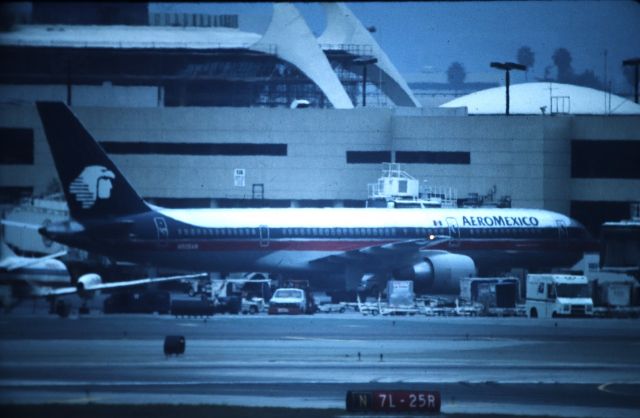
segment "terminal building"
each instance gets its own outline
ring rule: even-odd
[[[516,107],[508,117],[498,108],[480,110],[470,95],[438,108],[423,108],[373,36],[344,4],[326,4],[327,30],[316,39],[295,6],[277,2],[270,25],[263,35],[237,30],[239,16],[149,15],[145,23],[126,14],[127,21],[98,25],[93,22],[39,22],[17,25],[0,35],[0,55],[4,64],[0,70],[0,197],[7,208],[21,197],[56,192],[56,175],[34,102],[41,99],[66,101],[143,197],[156,204],[172,207],[317,207],[328,206],[365,207],[368,183],[378,179],[383,162],[400,163],[405,171],[433,186],[456,188],[458,196],[490,192],[510,197],[512,207],[542,208],[562,212],[581,221],[596,234],[603,222],[629,218],[629,203],[640,199],[640,106],[627,101],[619,107],[614,97],[606,108],[578,92],[560,93],[560,84],[547,90],[543,106],[532,100],[528,109]],[[520,96],[512,85],[512,100]]]

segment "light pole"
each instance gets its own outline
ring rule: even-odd
[[[363,66],[363,78],[362,95],[362,99],[363,107],[367,106],[366,105],[366,93],[367,71],[367,65],[374,64],[378,62],[377,58],[370,56],[363,56],[355,58],[352,62],[355,64]]]
[[[623,66],[631,66],[635,67],[635,69],[634,74],[635,72],[634,81],[634,92],[635,90],[634,99],[635,103],[639,103],[638,89],[639,81],[639,72],[640,58],[635,58],[633,59],[624,60],[623,62]]]
[[[510,70],[519,70],[526,71],[527,67],[525,65],[509,62],[500,63],[498,62],[490,62],[490,67],[500,69],[505,71],[506,89],[506,115],[510,115]]]

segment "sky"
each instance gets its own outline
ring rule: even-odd
[[[621,60],[640,56],[640,1],[632,0],[606,1],[532,1],[450,2],[360,2],[347,4],[364,25],[376,27],[375,38],[402,74],[410,81],[428,77],[425,73],[437,73],[429,79],[440,77],[442,82],[446,81],[445,71],[452,62],[460,61],[468,72],[467,81],[491,81],[495,70],[488,68],[491,61],[516,61],[517,49],[525,44],[535,53],[535,63],[528,77],[541,77],[546,67],[552,64],[551,56],[556,48],[563,47],[569,50],[573,58],[572,65],[577,74],[592,69],[600,79],[604,78],[606,53],[607,78],[616,90],[631,90],[631,85],[623,78]],[[150,3],[149,12],[169,12],[238,14],[242,30],[263,33],[269,24],[272,11],[272,3]],[[319,36],[326,25],[323,10],[319,3],[294,3],[299,9],[314,33]]]

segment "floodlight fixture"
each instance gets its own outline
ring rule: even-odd
[[[506,62],[502,63],[498,62],[491,62],[490,65],[493,68],[499,69],[505,71],[506,97],[506,115],[510,115],[510,70],[516,70],[527,71],[527,66],[511,62]]]
[[[353,59],[352,62],[357,65],[363,65],[363,76],[362,95],[362,99],[363,107],[366,107],[366,93],[367,71],[367,66],[372,64],[376,64],[378,61],[378,59],[372,56],[360,56]]]
[[[526,71],[527,67],[524,65],[511,62],[507,62],[501,63],[497,62],[493,62],[489,65],[493,68],[495,68],[509,71],[510,70],[519,70]]]
[[[639,88],[639,74],[640,58],[635,58],[631,59],[623,60],[623,66],[634,66],[634,99],[635,103],[639,103],[638,86]]]

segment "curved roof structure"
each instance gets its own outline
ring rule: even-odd
[[[326,13],[327,25],[325,30],[318,40],[323,49],[329,50],[346,46],[357,46],[363,51],[369,52],[371,56],[377,59],[377,63],[369,66],[370,81],[388,96],[397,106],[422,107],[420,103],[415,97],[404,79],[371,34],[347,7],[344,3],[323,3]]]
[[[543,108],[545,113],[590,114],[610,114],[619,115],[640,114],[640,105],[620,96],[607,93],[603,91],[585,87],[567,84],[543,82],[536,82],[510,85],[510,114],[543,114]],[[476,92],[460,97],[441,105],[440,107],[466,107],[469,114],[500,114],[505,113],[506,88],[502,86]]]
[[[271,22],[264,36],[250,48],[262,51],[271,45],[275,46],[279,57],[293,64],[308,77],[315,82],[336,109],[350,109],[354,107],[352,102],[308,26],[299,12],[292,4],[282,3],[275,3]]]
[[[0,47],[16,48],[25,47],[83,49],[109,49],[115,51],[138,49],[161,55],[165,50],[198,52],[258,52],[291,64],[322,92],[335,109],[352,109],[357,101],[355,93],[359,85],[361,67],[356,59],[376,58],[377,63],[367,65],[368,82],[373,84],[397,106],[421,107],[406,82],[388,57],[369,32],[343,3],[329,3],[324,5],[327,19],[327,28],[317,40],[296,7],[290,3],[274,3],[271,22],[263,35],[226,27],[95,25],[18,25],[8,32],[0,33]],[[198,67],[202,63],[196,63],[182,72],[189,74],[211,71]],[[344,69],[351,76],[340,79],[338,73]],[[212,79],[219,74],[205,74]],[[235,79],[243,77],[233,72]]]

